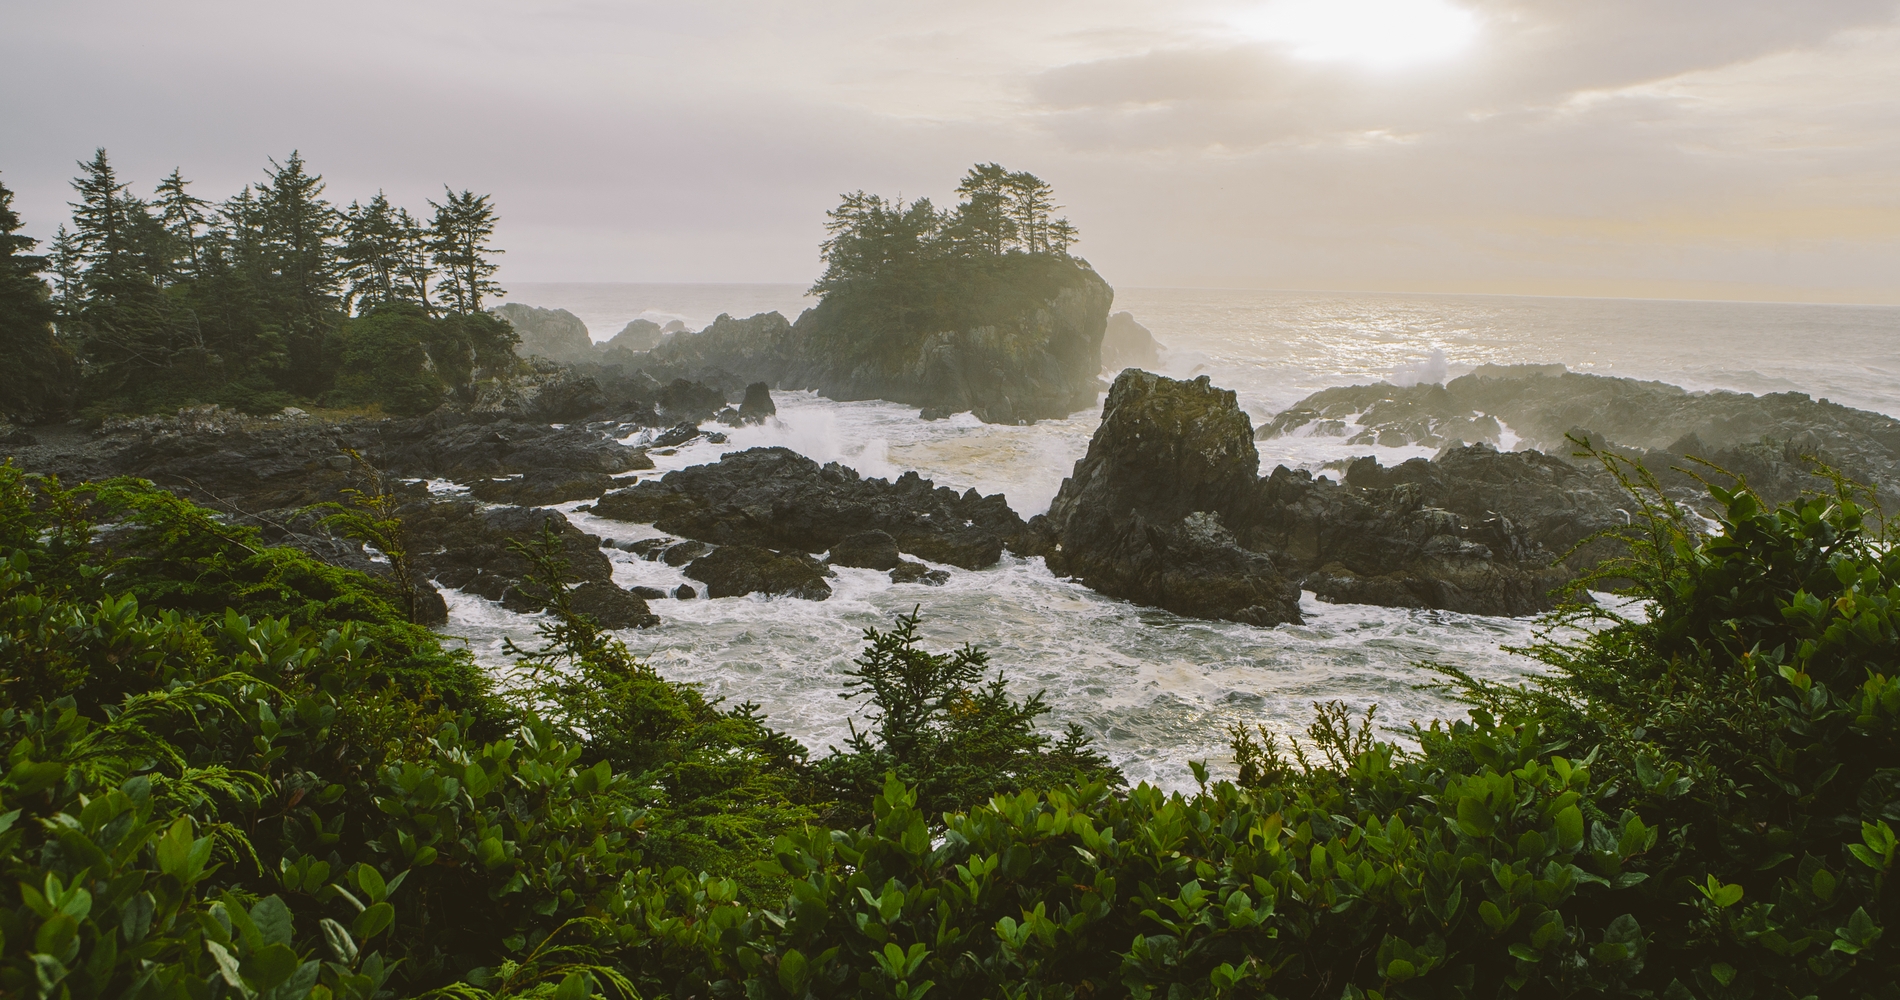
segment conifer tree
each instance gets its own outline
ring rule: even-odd
[[[446,203],[429,202],[434,211],[429,236],[432,261],[441,271],[441,282],[436,289],[438,301],[457,313],[480,313],[483,296],[498,297],[506,294],[492,278],[499,268],[490,258],[503,252],[488,245],[496,220],[488,195],[476,196],[468,190],[458,193],[445,187]]]
[[[366,206],[354,202],[343,212],[344,238],[340,254],[346,283],[345,312],[353,306],[364,313],[377,304],[394,301],[402,297],[399,290],[402,284],[406,233],[396,211],[381,191]]]
[[[194,276],[200,273],[202,266],[199,231],[207,227],[208,221],[205,211],[209,203],[190,194],[187,189],[190,182],[183,178],[179,169],[175,168],[156,188],[158,214],[173,243],[175,265]]]
[[[31,253],[39,241],[19,234],[22,223],[12,204],[14,193],[0,183],[0,359],[0,418],[35,419],[52,414],[63,402],[64,389],[71,375],[70,354],[58,343],[53,328],[56,312],[40,274],[47,266],[47,257]]]

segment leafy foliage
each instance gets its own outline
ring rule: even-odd
[[[1721,490],[1717,533],[1653,496],[1615,572],[1641,607],[1571,608],[1534,649],[1550,673],[1516,688],[1452,677],[1473,705],[1469,720],[1417,729],[1409,749],[1337,706],[1323,707],[1303,739],[1284,743],[1257,729],[1233,734],[1240,777],[1175,794],[1081,777],[1030,727],[1041,701],[1008,699],[978,650],[924,651],[912,616],[868,635],[853,678],[876,716],[846,751],[813,763],[747,705],[728,711],[658,676],[570,604],[558,538],[526,541],[549,612],[507,691],[435,689],[425,670],[396,674],[406,626],[392,608],[284,597],[292,616],[256,613],[315,576],[209,516],[124,482],[70,490],[7,472],[0,493],[0,637],[7,758],[0,789],[0,991],[23,996],[361,997],[408,996],[993,997],[1894,997],[1900,964],[1886,931],[1896,918],[1896,629],[1900,560],[1848,491],[1770,512],[1744,490]],[[868,800],[862,826],[828,829],[814,815],[847,817]]]

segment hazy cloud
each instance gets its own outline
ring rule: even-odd
[[[1900,301],[1900,11],[1894,2],[1459,0],[1192,0],[1182,3],[980,0],[915,7],[882,3],[343,2],[293,11],[236,2],[0,2],[13,46],[0,74],[0,165],[35,233],[46,235],[63,215],[72,163],[102,143],[142,186],[178,165],[208,194],[223,194],[258,176],[266,158],[300,148],[344,202],[377,190],[415,207],[446,183],[494,193],[503,211],[506,277],[518,280],[809,280],[826,207],[851,188],[943,198],[969,162],[994,159],[1050,178],[1084,236],[1080,249],[1115,283],[1573,292]],[[1298,21],[1321,3],[1349,46],[1356,14],[1369,28],[1427,2],[1470,13],[1471,36],[1454,50],[1381,69],[1377,61],[1303,59]]]

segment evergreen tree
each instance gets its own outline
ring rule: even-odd
[[[498,297],[506,294],[492,278],[499,268],[490,258],[502,252],[488,245],[496,221],[488,195],[476,196],[466,189],[458,194],[446,188],[446,203],[429,202],[435,212],[430,229],[430,246],[433,263],[441,269],[441,281],[436,290],[438,300],[455,313],[480,313],[483,296]]]
[[[367,206],[353,202],[343,213],[344,238],[340,253],[343,277],[346,282],[345,311],[366,312],[375,305],[401,299],[406,234],[402,222],[384,194],[380,191]]]
[[[152,245],[157,227],[143,201],[126,194],[127,185],[119,180],[104,148],[98,148],[92,161],[80,161],[81,175],[71,182],[80,199],[73,206],[73,240],[84,268],[83,296],[70,316],[82,355],[88,360],[90,372],[113,391],[130,383],[137,371],[169,367],[174,344],[166,300],[159,290]]]
[[[202,266],[199,231],[207,227],[208,221],[204,211],[209,203],[190,194],[187,189],[190,182],[182,178],[180,169],[176,168],[156,188],[158,210],[165,229],[174,244],[174,261],[176,266],[195,276],[199,273]]]
[[[1051,185],[1026,171],[1007,174],[1003,182],[1008,201],[1008,211],[1015,226],[1017,243],[1024,251],[1032,253],[1045,253],[1050,251],[1049,242],[1050,216],[1054,208],[1052,201],[1053,189]]]
[[[310,395],[321,391],[326,380],[323,352],[325,340],[335,327],[340,280],[335,243],[338,233],[338,212],[322,196],[325,186],[321,176],[309,172],[299,153],[294,151],[282,165],[273,160],[256,198],[263,256],[270,287],[266,297],[283,328],[288,364],[288,388]]]
[[[431,289],[436,277],[431,261],[428,230],[405,208],[397,208],[395,219],[399,240],[398,286],[403,300],[417,303],[433,316]]]
[[[956,211],[952,228],[960,244],[987,254],[1000,255],[1009,247],[1016,234],[1016,224],[1010,215],[1009,172],[998,163],[974,165],[955,190],[962,200]]]
[[[0,359],[0,416],[30,420],[49,415],[62,406],[65,387],[71,375],[71,357],[58,342],[52,326],[57,314],[40,274],[48,265],[47,257],[30,253],[39,241],[17,233],[23,224],[12,206],[13,192],[0,183]]]

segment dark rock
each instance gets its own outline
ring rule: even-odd
[[[823,600],[831,596],[831,589],[825,581],[826,569],[810,556],[793,553],[781,553],[753,545],[722,545],[694,561],[685,570],[686,576],[707,583],[707,595],[714,598],[741,596],[752,593],[783,594],[810,600]]]
[[[1047,557],[1052,571],[1079,578],[1098,591],[1185,614],[1267,625],[1301,621],[1298,583],[1271,555],[1241,546],[1231,526],[1246,525],[1254,510],[1258,463],[1250,422],[1230,391],[1212,387],[1207,376],[1185,383],[1130,368],[1116,380],[1104,405],[1104,418],[1085,456],[1061,487],[1046,519],[1057,544]]]
[[[948,582],[950,575],[947,571],[931,569],[923,564],[915,561],[903,560],[889,572],[890,581],[895,584],[916,583],[929,586],[940,586]]]
[[[723,456],[719,462],[682,469],[605,496],[594,506],[596,516],[656,525],[662,531],[719,544],[746,544],[811,553],[827,551],[846,538],[870,530],[884,531],[904,551],[929,560],[976,569],[995,564],[1006,545],[1024,555],[1036,553],[1038,540],[999,494],[983,498],[972,490],[960,495],[909,472],[894,482],[863,477],[835,463],[823,466],[784,448],[757,448]]]
[[[669,383],[658,395],[657,406],[662,417],[670,421],[695,423],[709,418],[726,405],[725,394],[717,389],[699,382],[678,378]]]
[[[955,411],[948,407],[925,407],[919,411],[919,418],[926,421],[946,419],[955,415]]]
[[[645,600],[654,600],[666,598],[670,595],[661,589],[647,586],[636,586],[628,588],[631,593]]]
[[[572,589],[568,596],[574,611],[593,617],[601,626],[609,629],[644,628],[659,625],[660,619],[651,612],[641,594],[632,593],[608,581],[591,580],[582,583]]]
[[[1136,321],[1130,312],[1122,311],[1108,317],[1101,348],[1102,364],[1105,369],[1117,372],[1128,367],[1151,369],[1158,365],[1161,346],[1147,329]]]
[[[723,425],[736,428],[742,426],[744,422],[737,410],[729,406],[714,415],[713,420]]]
[[[1485,445],[1452,448],[1436,461],[1415,460],[1389,470],[1366,458],[1349,466],[1344,485],[1282,467],[1260,480],[1251,426],[1230,392],[1214,389],[1204,377],[1190,384],[1131,369],[1116,380],[1091,448],[1037,527],[1051,536],[1050,566],[1101,591],[1188,614],[1262,623],[1298,621],[1297,598],[1301,582],[1325,599],[1498,615],[1526,615],[1554,607],[1553,591],[1603,554],[1600,548],[1575,551],[1569,564],[1556,565],[1561,554],[1602,528],[1622,524],[1613,483],[1537,452],[1502,454]]]
[[[777,410],[766,382],[753,382],[746,387],[744,398],[737,411],[742,423],[758,424],[775,415]]]
[[[682,584],[674,589],[674,596],[676,599],[687,600],[695,599],[699,593],[690,585],[686,584]]]
[[[0,447],[33,447],[39,445],[40,441],[36,436],[21,428],[8,424],[0,424]]]
[[[664,550],[678,543],[678,539],[666,537],[656,537],[621,543],[618,547],[647,561],[659,560]]]
[[[899,549],[894,538],[886,532],[874,530],[846,536],[830,548],[829,562],[836,565],[884,570],[892,570],[900,565]]]
[[[687,540],[671,544],[660,553],[659,558],[667,565],[677,567],[682,566],[711,551],[713,547],[704,542],[695,540]]]
[[[687,443],[700,435],[700,430],[696,423],[686,422],[677,425],[660,434],[649,445],[654,448],[671,448]]]
[[[484,508],[472,499],[410,504],[401,510],[408,532],[411,557],[420,570],[440,584],[492,600],[514,600],[514,606],[538,609],[546,603],[536,597],[524,582],[533,570],[528,560],[510,548],[509,541],[531,543],[539,537],[544,524],[557,533],[572,576],[582,582],[593,581],[611,583],[611,563],[589,536],[573,527],[559,511],[521,507]]]
[[[481,479],[468,484],[471,496],[486,502],[521,506],[545,505],[599,497],[613,488],[614,479],[604,473],[582,473],[566,474],[539,471],[505,479]]]

